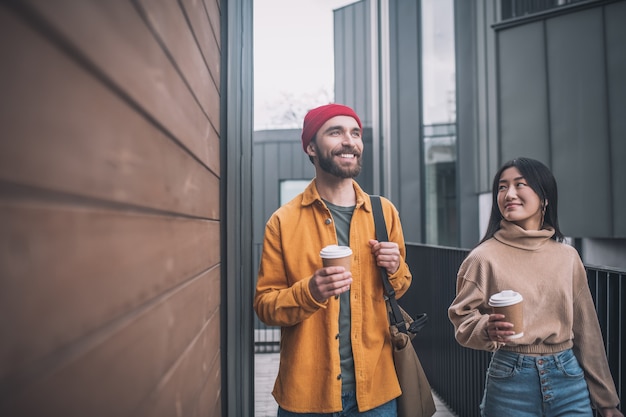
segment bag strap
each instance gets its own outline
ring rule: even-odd
[[[391,310],[389,317],[390,324],[397,327],[398,331],[403,333],[407,333],[406,324],[395,297],[395,291],[390,283],[386,269],[381,267],[381,275],[384,291],[385,300],[387,301],[390,306]],[[379,196],[375,195],[371,195],[370,198],[372,204],[376,235],[376,239],[380,242],[384,242],[388,241],[388,235],[385,220],[382,209],[382,204]]]

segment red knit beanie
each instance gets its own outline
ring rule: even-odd
[[[325,122],[336,116],[346,116],[353,117],[357,122],[360,128],[362,129],[362,125],[360,120],[356,113],[349,107],[339,104],[328,104],[310,110],[306,115],[304,119],[302,134],[302,144],[304,152],[306,153],[308,145]]]

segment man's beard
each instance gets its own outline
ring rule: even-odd
[[[352,168],[345,168],[339,165],[335,162],[333,154],[326,156],[321,153],[318,146],[317,151],[319,164],[321,169],[326,172],[340,178],[354,178],[359,175],[361,170],[362,164],[361,156],[355,154],[355,158],[357,159],[357,165]],[[350,150],[344,153],[354,153]]]

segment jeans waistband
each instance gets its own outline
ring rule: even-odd
[[[530,367],[534,368],[538,365],[536,364],[543,365],[557,364],[569,360],[574,354],[572,349],[567,349],[563,351],[551,354],[547,354],[543,356],[533,356],[507,351],[500,350],[495,352],[494,355],[500,359],[508,362],[515,363],[521,367]]]

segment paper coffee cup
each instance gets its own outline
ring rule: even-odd
[[[502,320],[514,324],[512,330],[516,333],[506,338],[511,339],[515,339],[524,336],[523,315],[523,297],[517,292],[510,290],[505,290],[492,295],[489,300],[489,304],[493,309],[493,313],[502,314],[506,317]]]
[[[320,253],[324,267],[333,266],[343,266],[348,272],[351,266],[352,250],[347,246],[329,245],[322,249]]]

